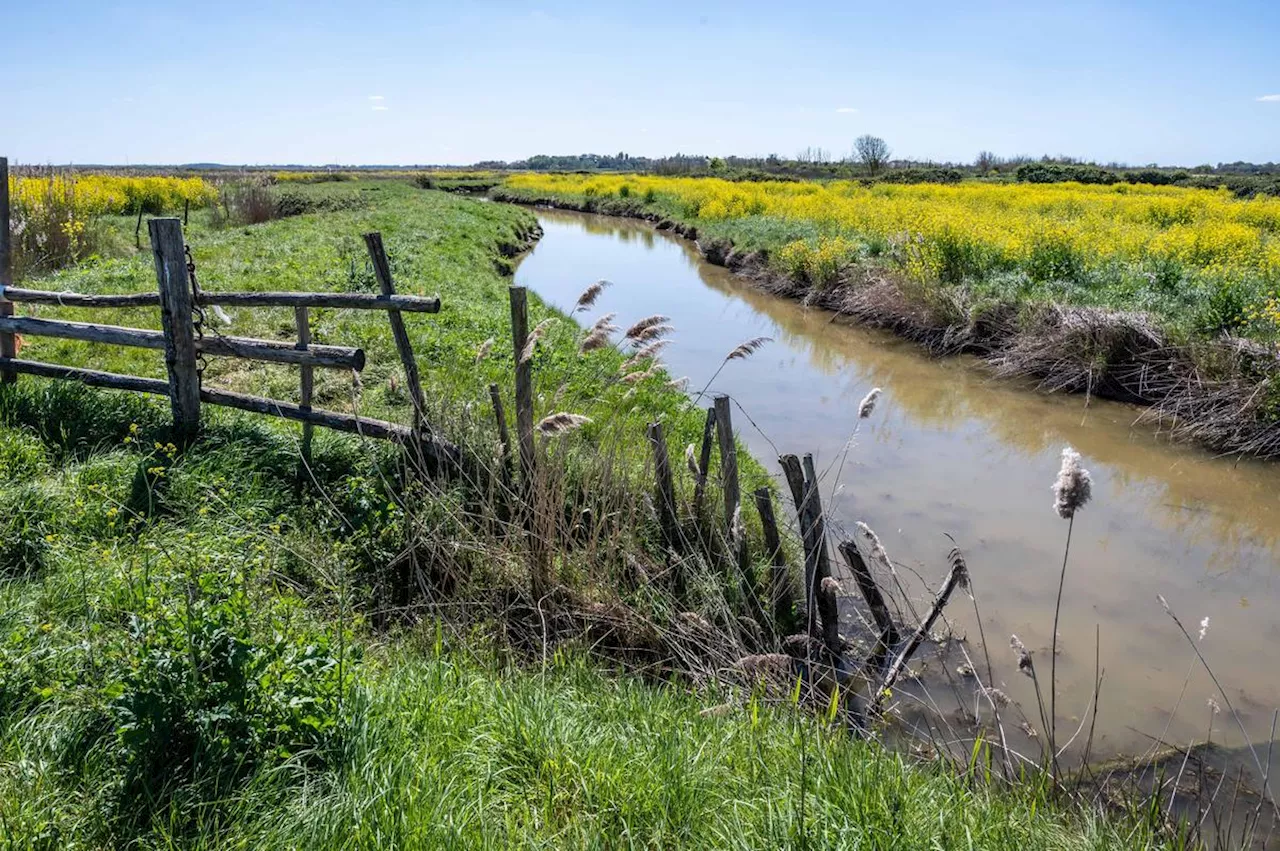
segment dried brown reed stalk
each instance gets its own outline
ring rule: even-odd
[[[541,435],[549,437],[562,435],[579,428],[592,420],[587,416],[561,412],[547,416],[536,424],[535,428]]]
[[[589,330],[580,344],[580,352],[583,353],[605,347],[609,342],[610,335],[618,330],[618,327],[612,324],[612,320],[617,314],[609,313],[600,317]]]
[[[727,364],[734,360],[744,360],[748,358],[766,344],[773,341],[771,337],[762,336],[749,339],[740,344],[732,350],[728,354],[695,398],[695,402],[704,395]]]
[[[742,343],[730,352],[725,358],[726,362],[734,360],[746,359],[761,348],[766,344],[773,341],[771,337],[763,336],[750,339]]]
[[[637,365],[641,362],[648,359],[656,358],[658,354],[670,344],[670,340],[657,340],[644,346],[636,351],[634,355],[625,361],[622,368],[626,370]]]
[[[1091,499],[1091,478],[1089,472],[1081,466],[1081,455],[1070,446],[1063,448],[1061,468],[1052,488],[1055,496],[1054,508],[1060,517],[1069,521],[1067,536],[1056,599],[1051,644],[1051,672],[1049,726],[1048,731],[1051,750],[1056,761],[1057,748],[1056,725],[1056,668],[1058,628],[1075,513]]]
[[[1019,671],[1029,677],[1034,677],[1034,663],[1030,652],[1016,634],[1012,634],[1010,640],[1010,647],[1014,651],[1017,661]]]
[[[588,309],[592,306],[607,287],[612,285],[612,282],[602,279],[592,284],[584,290],[575,303],[574,312],[580,312]]]
[[[538,324],[528,336],[520,356],[519,363],[524,364],[531,360],[535,351],[538,342],[545,334],[547,330],[554,322],[554,318],[547,318]]]
[[[674,330],[673,326],[666,324],[659,324],[647,327],[638,332],[635,336],[631,338],[634,346],[639,347],[656,340],[673,332]]]
[[[639,320],[628,329],[625,334],[625,338],[634,340],[647,329],[654,326],[661,325],[669,321],[669,317],[658,314],[654,314]]]
[[[858,419],[866,419],[872,414],[882,392],[881,388],[877,387],[871,390],[862,400],[859,406]]]
[[[623,375],[621,379],[624,383],[634,384],[658,374],[661,369],[661,364],[655,364],[644,371],[638,371]]]
[[[495,343],[495,337],[490,337],[481,344],[477,351],[474,362],[478,364],[484,360],[490,354],[491,350]]]

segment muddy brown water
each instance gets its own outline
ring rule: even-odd
[[[1245,740],[1189,645],[1156,598],[1162,593],[1206,657],[1264,759],[1274,711],[1280,700],[1280,580],[1280,465],[1216,458],[1194,447],[1169,443],[1150,426],[1134,424],[1141,411],[1128,405],[1036,392],[1032,386],[997,379],[970,358],[930,359],[906,342],[764,293],[726,270],[703,262],[692,245],[639,222],[539,209],[544,236],[518,267],[515,280],[566,311],[584,287],[601,277],[613,281],[589,316],[616,310],[621,327],[652,312],[668,315],[677,331],[663,357],[672,376],[688,376],[693,389],[704,386],[731,348],[759,334],[775,339],[751,359],[729,363],[711,387],[736,399],[735,424],[746,445],[776,475],[778,452],[814,453],[819,471],[830,468],[822,487],[834,533],[852,535],[857,520],[874,528],[904,577],[920,574],[936,589],[945,572],[950,533],[967,555],[997,684],[1035,717],[1033,683],[1019,674],[1007,642],[1015,632],[1035,653],[1037,669],[1047,684],[1054,599],[1068,525],[1053,512],[1051,490],[1064,444],[1080,450],[1093,477],[1093,501],[1076,517],[1059,632],[1059,740],[1074,732],[1092,700],[1096,652],[1103,673],[1094,754],[1142,753],[1158,738],[1182,744],[1206,738],[1237,749]],[[947,613],[985,674],[973,605],[959,595]],[[873,415],[854,433],[860,399],[874,386],[885,391]],[[927,605],[928,590],[914,578],[910,587],[918,608]],[[957,664],[925,654],[924,667]],[[1210,620],[1203,641],[1197,637],[1204,617]],[[1215,716],[1208,699],[1223,707]]]

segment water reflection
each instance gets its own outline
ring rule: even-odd
[[[669,315],[679,331],[666,355],[670,370],[700,388],[735,344],[753,335],[772,335],[776,342],[748,361],[735,362],[716,380],[716,389],[730,393],[752,418],[738,430],[757,457],[770,462],[776,451],[814,452],[820,466],[843,469],[825,483],[836,529],[864,520],[874,526],[895,558],[929,576],[939,574],[949,532],[966,547],[1000,678],[1017,699],[1034,703],[1034,695],[1001,653],[1010,632],[1017,632],[1032,648],[1046,646],[1066,525],[1052,513],[1049,489],[1063,444],[1075,445],[1094,474],[1096,499],[1077,520],[1061,630],[1064,647],[1058,664],[1063,703],[1086,705],[1092,688],[1095,626],[1100,629],[1102,665],[1109,671],[1100,728],[1104,741],[1119,749],[1145,744],[1143,733],[1160,733],[1182,687],[1190,652],[1154,597],[1162,592],[1190,624],[1209,614],[1212,626],[1202,648],[1241,708],[1252,733],[1263,739],[1280,695],[1280,674],[1257,664],[1256,647],[1280,636],[1273,614],[1280,597],[1276,573],[1280,518],[1280,466],[1220,460],[1193,448],[1169,445],[1149,427],[1132,425],[1141,411],[1127,405],[1040,394],[1010,381],[995,381],[979,363],[965,358],[930,360],[908,343],[765,294],[723,269],[705,264],[689,245],[640,223],[540,210],[546,235],[516,276],[551,302],[568,307],[585,284],[602,277],[613,281],[600,310],[618,311],[620,325],[656,311]],[[853,431],[858,402],[872,385],[886,391],[876,415],[861,426],[843,468],[838,464]],[[1203,737],[1204,713],[1185,710],[1168,735]],[[1211,684],[1197,672],[1186,689],[1200,708],[1212,691]],[[957,628],[977,634],[971,611],[956,610]],[[1233,738],[1225,720],[1214,740]]]

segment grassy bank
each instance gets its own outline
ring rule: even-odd
[[[1037,375],[1048,388],[1096,393],[1155,406],[1153,416],[1216,448],[1272,456],[1280,452],[1280,383],[1276,383],[1277,291],[1280,286],[1280,202],[1269,197],[1238,201],[1226,192],[1123,184],[1114,186],[961,184],[864,186],[856,183],[734,183],[718,180],[638,176],[514,175],[498,190],[500,198],[647,218],[696,238],[707,259],[753,275],[771,290],[889,327],[941,351],[969,351],[988,357],[1005,373]]]
[[[498,441],[487,399],[490,381],[510,400],[509,257],[536,232],[528,211],[419,190],[406,182],[351,181],[299,186],[312,199],[360,199],[252,227],[214,227],[211,212],[197,213],[188,232],[201,285],[210,290],[373,290],[358,236],[381,230],[401,292],[443,295],[440,315],[405,317],[421,365],[431,421],[489,467],[489,477],[425,481],[406,470],[392,446],[318,431],[311,468],[300,473],[296,425],[212,410],[203,438],[184,453],[168,442],[166,403],[27,378],[0,389],[0,848],[611,847],[912,847],[1127,848],[1157,845],[1159,818],[1130,813],[1106,817],[1050,798],[1036,781],[1005,790],[944,762],[913,762],[852,738],[812,713],[726,684],[748,641],[743,588],[727,574],[724,545],[689,505],[692,477],[676,471],[685,548],[676,559],[659,544],[644,425],[663,420],[674,452],[701,439],[702,415],[655,369],[627,382],[629,350],[580,351],[581,328],[531,298],[531,321],[544,329],[532,356],[538,418],[561,410],[591,418],[577,430],[539,438],[541,512],[554,588],[543,600],[529,597],[531,550],[493,486]],[[347,374],[318,374],[316,403],[407,422],[408,400],[384,315],[315,310],[314,340],[366,348],[369,365],[357,381]],[[149,252],[85,263],[27,285],[84,292],[150,291],[155,285]],[[46,339],[26,341],[24,357],[160,377],[164,368],[158,352],[110,350]],[[212,359],[205,383],[288,399],[297,391],[294,372]],[[221,333],[294,339],[291,312],[247,309],[205,319]],[[95,312],[100,321],[155,328],[154,310]],[[742,517],[755,554],[764,554],[752,517]],[[744,488],[759,482],[760,469],[744,457]],[[39,309],[39,315],[85,319],[73,309]],[[677,566],[689,587],[671,591]],[[708,504],[721,504],[713,473]],[[607,290],[593,310],[608,311]]]

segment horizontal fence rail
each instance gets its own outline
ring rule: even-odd
[[[310,344],[303,349],[292,343],[223,336],[206,336],[195,341],[196,353],[212,356],[231,357],[267,362],[344,369],[363,370],[367,359],[362,349],[348,347]],[[0,317],[0,332],[102,343],[135,348],[165,349],[166,337],[163,331],[28,317]]]
[[[410,427],[375,419],[319,410],[266,398],[216,389],[201,389],[200,396],[202,402],[319,425],[333,429],[383,439],[406,440],[415,434]],[[50,364],[13,358],[0,358],[0,368],[16,373],[55,379],[75,380],[90,386],[124,390],[168,397],[170,393],[169,383],[162,379],[149,379],[81,368]]]
[[[427,313],[439,313],[441,298],[394,294],[389,296],[369,293],[248,292],[216,292],[202,291],[193,300],[200,306],[266,307],[356,309]],[[70,307],[121,308],[160,306],[160,293],[108,294],[87,294],[38,290],[6,286],[0,292],[0,297],[12,302]]]

